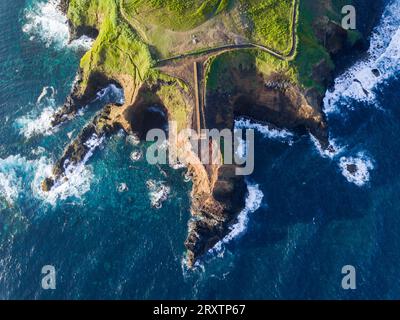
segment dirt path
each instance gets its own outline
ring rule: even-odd
[[[157,60],[157,65],[176,60],[184,59],[185,58],[203,55],[217,54],[229,51],[233,51],[247,49],[259,49],[279,59],[288,61],[293,59],[295,55],[296,51],[297,43],[297,35],[296,28],[298,12],[299,0],[293,0],[292,24],[291,27],[291,48],[288,54],[285,54],[263,45],[251,43],[244,44],[226,45],[198,51],[190,53],[180,55],[164,59]]]

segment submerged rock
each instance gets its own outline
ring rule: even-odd
[[[48,192],[51,191],[51,190],[55,183],[53,179],[51,178],[45,178],[45,180],[41,183],[41,187],[44,192]]]
[[[372,69],[371,72],[373,73],[375,77],[380,77],[381,74],[379,70],[377,69]]]
[[[354,175],[358,172],[358,168],[356,164],[347,164],[346,168],[348,172],[352,175]]]

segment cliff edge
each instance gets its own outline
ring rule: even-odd
[[[67,173],[80,163],[85,163],[94,146],[87,142],[94,137],[101,140],[121,129],[144,139],[148,130],[175,120],[179,129],[234,129],[234,119],[243,117],[268,124],[277,128],[288,129],[299,134],[309,133],[316,137],[323,148],[330,149],[327,125],[322,109],[323,96],[332,79],[335,58],[351,49],[362,47],[363,37],[356,31],[347,32],[337,23],[340,19],[339,1],[331,0],[316,2],[311,0],[253,1],[203,1],[195,0],[155,2],[126,0],[61,0],[60,9],[68,16],[72,40],[84,34],[96,38],[92,48],[82,58],[77,77],[71,92],[64,105],[53,115],[52,126],[59,126],[73,118],[81,108],[95,98],[97,92],[112,83],[124,89],[124,103],[105,106],[67,147],[54,167],[52,175],[43,181],[42,188],[47,191],[67,179]],[[187,266],[192,267],[199,258],[230,232],[230,228],[237,220],[237,216],[244,207],[247,190],[244,177],[235,174],[236,165],[225,164],[221,156],[219,163],[204,166],[188,141],[178,139],[175,151],[183,158],[193,182],[191,211],[192,215],[185,245]],[[163,119],[157,119],[147,114],[151,108],[158,108]],[[202,111],[199,111],[199,89],[201,94]]]

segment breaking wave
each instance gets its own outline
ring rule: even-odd
[[[25,10],[24,17],[24,24],[22,30],[30,36],[30,40],[38,39],[44,43],[47,48],[53,46],[59,49],[69,46],[70,48],[82,50],[89,50],[93,43],[93,39],[86,36],[80,38],[69,43],[69,32],[68,21],[66,17],[59,9],[60,0],[50,0],[46,1],[40,1],[36,2],[30,7]]]
[[[245,207],[238,216],[237,221],[234,225],[230,227],[230,232],[209,251],[211,253],[217,253],[222,251],[223,245],[228,243],[233,240],[243,235],[246,231],[249,220],[249,214],[250,214],[256,211],[261,207],[264,196],[263,192],[260,189],[258,184],[254,184],[247,182],[248,194],[245,201]]]
[[[23,134],[26,138],[30,138],[36,135],[42,134],[43,135],[50,135],[52,132],[52,127],[51,123],[52,119],[55,109],[52,107],[46,107],[40,114],[37,118],[36,116],[35,118],[36,112],[29,113],[29,114],[18,119],[16,122],[21,134]]]
[[[147,180],[146,185],[149,191],[149,196],[151,204],[152,207],[155,208],[159,209],[162,207],[162,203],[166,201],[167,200],[170,193],[170,187],[165,184],[164,182],[160,181],[151,180]]]
[[[51,123],[53,115],[56,109],[56,103],[55,98],[56,90],[51,86],[45,86],[42,90],[36,101],[36,108],[25,116],[21,117],[16,120],[16,125],[19,130],[20,134],[24,135],[26,138],[30,138],[36,135],[42,134],[43,135],[49,135],[53,132]]]
[[[293,141],[293,135],[290,131],[283,129],[277,129],[270,126],[254,122],[248,119],[242,118],[235,121],[235,126],[234,124],[235,129],[252,129],[257,131],[262,134],[264,138],[269,139],[282,141],[287,142],[292,145]]]
[[[359,153],[356,157],[343,157],[340,159],[339,166],[341,170],[343,175],[347,180],[349,182],[361,187],[370,181],[370,171],[374,169],[374,165],[372,160],[363,153]]]
[[[329,143],[330,147],[327,149],[323,148],[317,138],[316,138],[311,134],[310,133],[310,138],[320,156],[324,158],[328,158],[333,159],[339,155],[344,151],[346,147],[342,146],[341,147],[338,143],[335,139],[329,139]]]
[[[36,101],[36,109],[21,117],[16,120],[16,125],[19,130],[19,132],[27,138],[31,138],[37,135],[50,135],[56,130],[51,123],[54,115],[57,110],[55,96],[56,92],[54,88],[50,86],[45,86]],[[111,84],[98,92],[96,96],[96,100],[101,100],[102,104],[117,103],[124,104],[124,96],[123,89]]]
[[[326,114],[339,112],[343,108],[351,108],[351,103],[347,100],[354,99],[359,101],[374,102],[376,97],[374,91],[377,85],[394,76],[400,69],[400,1],[393,1],[385,10],[380,23],[373,32],[367,58],[358,62],[335,80],[333,89],[328,91],[324,99],[324,110]]]
[[[0,200],[4,199],[9,206],[14,204],[14,201],[18,198],[19,190],[21,189],[20,185],[21,181],[17,178],[15,171],[1,172],[0,170]],[[4,165],[2,160],[0,160],[0,168]]]
[[[67,179],[60,184],[56,186],[49,192],[42,192],[41,184],[44,178],[51,175],[53,165],[48,158],[42,157],[38,159],[30,160],[20,155],[13,155],[4,159],[0,159],[0,190],[3,197],[9,205],[15,204],[19,197],[23,195],[27,196],[33,194],[36,198],[54,206],[58,200],[65,200],[71,197],[80,199],[83,194],[90,190],[90,183],[93,177],[91,170],[83,166],[67,175]]]
[[[100,100],[106,104],[110,103],[114,103],[123,104],[125,100],[124,96],[124,92],[122,88],[118,87],[114,84],[111,84],[101,90],[96,94],[96,99]]]
[[[130,158],[132,162],[136,162],[140,160],[141,159],[143,155],[141,151],[139,150],[135,150],[137,151],[134,151],[130,154]]]

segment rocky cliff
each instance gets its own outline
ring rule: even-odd
[[[181,57],[180,62],[168,65],[168,72],[158,66],[152,57],[157,48],[148,48],[136,25],[128,21],[125,11],[120,11],[125,1],[103,0],[83,1],[75,0],[62,0],[60,6],[70,19],[71,37],[77,37],[83,34],[97,38],[93,48],[83,57],[75,84],[63,107],[56,112],[52,120],[53,126],[58,126],[73,118],[80,109],[93,99],[98,91],[112,83],[124,89],[125,101],[122,105],[108,105],[83,129],[81,133],[65,150],[59,161],[55,164],[52,176],[48,177],[42,184],[43,190],[47,191],[67,178],[68,171],[85,161],[94,148],[88,141],[94,137],[98,139],[104,138],[122,129],[128,134],[136,134],[143,139],[148,129],[159,126],[155,120],[146,116],[147,109],[157,106],[165,116],[164,122],[177,121],[179,129],[195,128],[196,98],[192,70],[192,58]],[[291,59],[277,59],[253,49],[240,52],[222,52],[204,60],[205,114],[205,126],[209,129],[234,129],[234,118],[245,117],[302,134],[309,132],[319,140],[323,148],[329,148],[327,124],[322,109],[323,92],[331,82],[334,69],[333,58],[355,47],[360,47],[361,37],[349,42],[349,34],[325,14],[311,21],[302,20],[302,10],[309,10],[300,4],[300,29],[312,28],[312,33],[298,32],[299,52]],[[192,267],[198,259],[226,235],[245,204],[246,185],[243,177],[235,174],[236,166],[224,164],[222,158],[218,164],[203,165],[186,140],[178,142],[176,151],[184,158],[193,182],[191,211],[192,215],[185,245],[187,249],[187,265]],[[312,39],[315,50],[322,53],[313,55],[312,61],[308,60],[303,49],[305,37]],[[93,11],[96,17],[88,17]],[[104,1],[107,9],[101,5]]]

